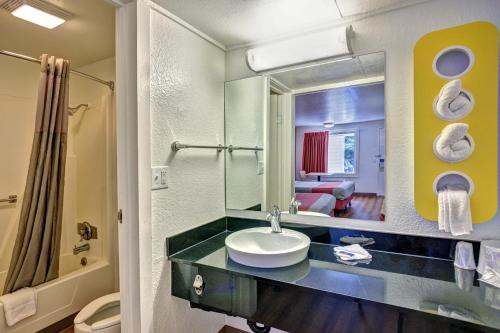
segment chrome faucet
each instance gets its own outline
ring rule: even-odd
[[[85,251],[89,251],[90,250],[90,246],[88,243],[77,247],[75,244],[73,251],[73,254],[76,255],[80,253]]]
[[[273,233],[280,233],[282,232],[280,224],[280,220],[281,214],[279,207],[277,205],[273,205],[272,209],[268,214],[266,218],[270,223],[271,224],[271,228]]]
[[[289,214],[298,214],[298,208],[301,204],[301,202],[295,199],[297,198],[294,197],[293,196],[289,205]]]

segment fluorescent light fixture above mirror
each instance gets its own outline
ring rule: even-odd
[[[249,49],[246,54],[248,67],[255,72],[260,72],[324,59],[348,55],[352,53],[350,42],[352,34],[352,27],[349,26],[336,29],[321,31],[268,44]]]
[[[0,5],[0,8],[7,10],[14,16],[46,28],[52,29],[62,24],[73,16],[71,14],[55,6],[40,0],[7,0]]]

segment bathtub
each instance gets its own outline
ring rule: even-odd
[[[61,256],[60,263],[60,277],[36,287],[37,293],[37,313],[33,316],[25,319],[12,327],[6,326],[3,306],[0,302],[0,332],[5,333],[22,333],[35,332],[48,326],[80,310],[91,301],[101,296],[115,291],[114,282],[114,273],[112,267],[109,262],[98,258],[87,257],[82,254],[76,256],[71,254],[66,254]],[[80,266],[81,258],[85,256],[87,259],[87,266]],[[6,272],[2,272],[0,278],[0,282],[5,279]]]

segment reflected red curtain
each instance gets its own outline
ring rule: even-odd
[[[328,149],[329,131],[324,131],[322,132],[308,132],[304,134],[303,144],[302,161],[302,170],[306,170],[306,173],[315,172],[327,172],[328,168]]]

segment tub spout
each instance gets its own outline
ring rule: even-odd
[[[80,253],[85,251],[89,251],[90,250],[90,246],[88,243],[77,247],[75,244],[73,251],[73,254],[76,255]]]

